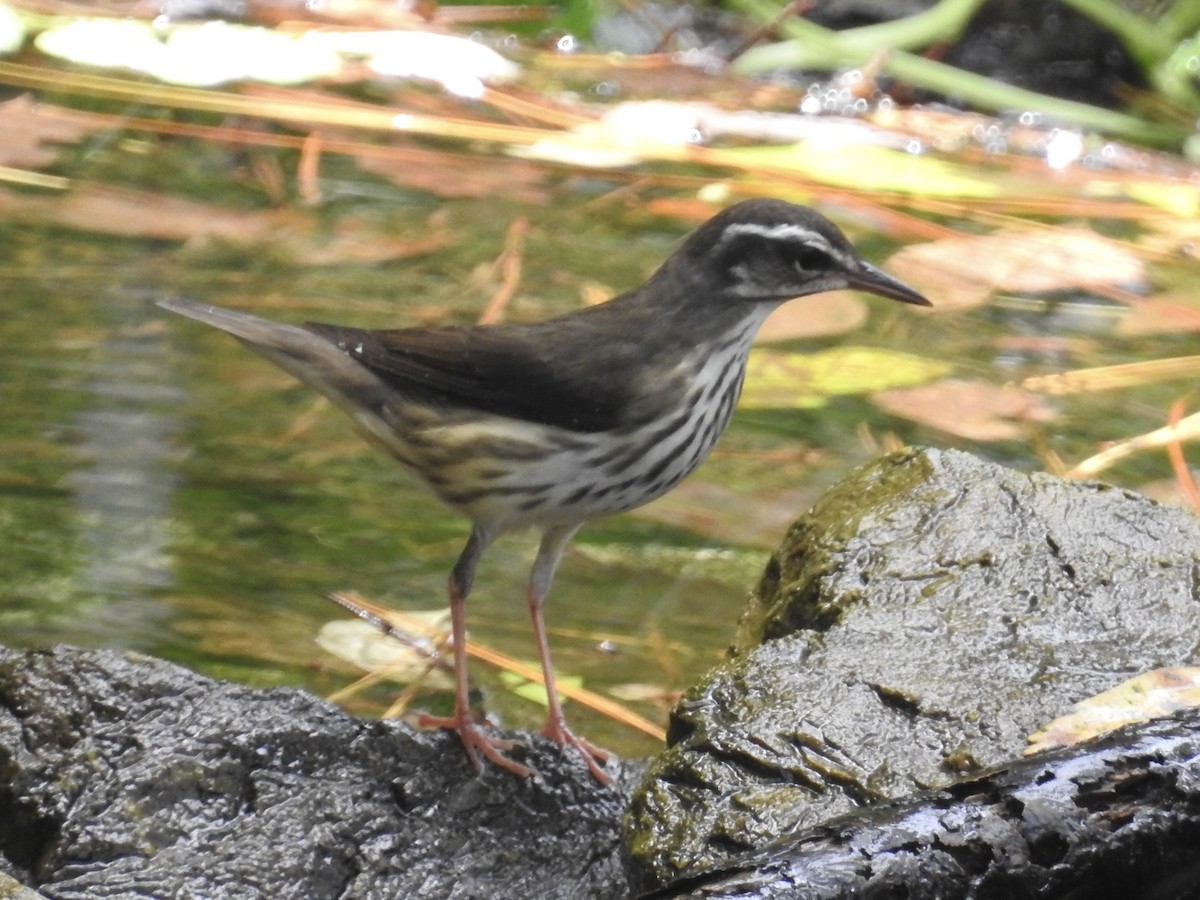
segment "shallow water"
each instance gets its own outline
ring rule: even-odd
[[[493,287],[471,283],[473,274],[499,254],[508,222],[518,214],[530,220],[520,287],[505,315],[510,321],[534,319],[577,308],[584,294],[621,291],[643,279],[674,247],[686,226],[589,203],[589,196],[564,185],[549,207],[380,195],[340,211],[374,216],[382,230],[415,238],[441,228],[447,238],[441,248],[390,263],[307,266],[269,241],[245,247],[98,238],[49,227],[6,227],[5,297],[0,312],[0,546],[0,641],[25,648],[59,642],[142,651],[256,685],[293,685],[327,693],[346,685],[357,673],[318,648],[313,637],[324,622],[344,617],[323,595],[345,588],[402,610],[442,607],[445,577],[467,534],[467,524],[440,508],[396,465],[358,440],[337,411],[229,338],[155,309],[153,298],[173,292],[294,321],[316,319],[376,327],[474,319]],[[1077,461],[1102,442],[1159,426],[1180,384],[1051,402],[1059,418],[1004,441],[971,441],[885,413],[866,396],[844,394],[807,408],[742,410],[713,458],[678,491],[640,511],[587,526],[565,559],[547,609],[558,669],[597,691],[632,683],[677,692],[719,659],[770,548],[823,487],[892,440],[965,448],[1026,470],[1041,470],[1047,451]],[[1127,339],[1114,336],[1111,304],[1085,299],[1068,304],[1004,304],[926,315],[873,298],[865,326],[846,336],[790,342],[788,349],[814,352],[845,344],[905,351],[945,363],[962,376],[1000,385],[1023,373],[1195,352],[1197,341],[1188,332]],[[536,542],[531,534],[502,538],[482,565],[469,612],[472,638],[523,659],[533,657],[522,588]],[[505,691],[493,673],[474,665],[488,701],[509,726],[530,727],[541,721],[538,707]],[[572,711],[581,731],[622,753],[648,753],[654,742],[589,713]],[[1124,485],[1169,489],[1169,469],[1161,453],[1136,458],[1110,475]],[[378,713],[396,689],[380,687],[350,701],[355,710]],[[665,721],[665,702],[647,699],[632,706],[651,719]],[[447,693],[421,694],[417,706],[445,710]],[[889,248],[867,239],[868,257],[885,265]]]

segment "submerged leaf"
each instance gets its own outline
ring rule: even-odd
[[[54,145],[72,144],[100,127],[61,114],[58,107],[38,102],[29,95],[22,95],[0,104],[0,166],[37,168],[51,164],[58,155]]]
[[[1004,290],[1020,293],[1039,293],[1106,287],[1137,289],[1146,283],[1145,265],[1125,244],[1083,228],[1011,228],[986,235],[957,237],[908,246],[889,258],[889,272],[937,299],[939,308],[961,308],[984,303],[993,291]]]
[[[831,336],[850,333],[863,325],[868,316],[868,306],[862,299],[846,292],[838,292],[808,296],[802,303],[787,303],[772,312],[760,329],[756,340],[760,343]]]
[[[316,637],[317,644],[331,654],[369,672],[376,672],[390,680],[405,684],[421,679],[430,688],[440,690],[453,689],[453,681],[450,675],[434,663],[438,657],[438,651],[425,634],[412,634],[410,643],[404,643],[392,634],[385,633],[372,624],[361,620],[338,619],[324,624]],[[406,613],[440,631],[449,630],[449,609]],[[393,623],[392,627],[398,629],[402,627]]]
[[[1000,386],[980,381],[945,380],[937,383],[906,389],[881,392],[873,398],[880,407],[894,415],[937,428],[951,434],[977,441],[1016,440],[1026,432],[1022,423],[1051,421],[1055,416],[1054,410],[1039,396],[1014,386]]]
[[[976,174],[969,168],[931,157],[911,154],[901,150],[857,143],[808,140],[784,147],[756,147],[723,151],[722,158],[732,163],[739,161],[751,172],[767,167],[798,172],[821,183],[852,188],[858,191],[885,191],[909,194],[916,193],[923,197],[990,198],[998,196],[1002,190],[995,178]]]
[[[868,393],[894,387],[921,384],[950,372],[950,364],[911,354],[869,347],[839,347],[816,353],[787,353],[763,349],[752,350],[748,361],[746,382],[740,405],[747,408],[789,408],[802,409],[822,407],[830,396]]]
[[[511,671],[500,671],[499,676],[501,681],[510,693],[545,707],[549,705],[545,687],[540,683],[534,682],[524,678]],[[584,689],[582,679],[576,676],[565,676],[559,675],[557,679],[560,690],[564,687],[577,691]],[[535,663],[525,663],[530,666]]]

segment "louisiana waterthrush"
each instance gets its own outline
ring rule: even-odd
[[[418,476],[444,503],[468,517],[474,528],[449,577],[457,692],[454,715],[426,722],[458,730],[470,761],[480,768],[479,754],[523,777],[534,773],[504,754],[513,745],[483,732],[469,711],[464,605],[482,554],[500,533],[525,526],[541,530],[541,542],[528,580],[527,599],[550,704],[544,733],[561,745],[576,747],[597,779],[609,781],[601,765],[607,755],[568,730],[558,699],[541,609],[564,548],[580,526],[588,520],[638,507],[670,490],[705,459],[730,420],[741,390],[750,345],[767,315],[787,299],[850,287],[913,305],[930,305],[922,295],[861,259],[839,229],[815,211],[777,200],[755,199],[729,207],[696,230],[644,285],[605,303],[533,324],[368,330],[315,323],[289,325],[182,299],[163,299],[158,305],[227,332],[341,406],[362,433]]]

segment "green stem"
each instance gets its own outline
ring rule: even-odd
[[[934,6],[916,15],[871,25],[830,33],[835,35],[837,43],[848,48],[876,49],[882,47],[899,50],[923,49],[934,43],[955,41],[985,0],[942,0]]]
[[[1175,41],[1161,29],[1132,13],[1125,7],[1107,0],[1062,0],[1065,4],[1115,34],[1143,71],[1147,71],[1170,56],[1175,51]]]
[[[1035,111],[1051,119],[1132,139],[1141,143],[1176,144],[1185,136],[1182,129],[1172,125],[1150,122],[1127,113],[1054,97],[1004,83],[932,60],[904,53],[897,53],[889,56],[885,69],[891,75],[906,82],[995,111]]]
[[[1159,29],[1166,35],[1176,41],[1193,36],[1200,27],[1200,5],[1193,0],[1178,0],[1164,13],[1158,23]]]
[[[900,50],[886,38],[898,32],[880,31],[886,26],[872,26],[840,32],[831,31],[798,17],[782,24],[779,29],[792,40],[752,48],[733,62],[733,70],[748,74],[786,68],[829,70],[866,65],[880,52],[887,52],[884,72],[911,85],[959,99],[983,109],[996,111],[1035,110],[1052,119],[1154,145],[1175,145],[1185,137],[1181,127],[1152,123],[1125,113],[1056,98],[1000,82]],[[936,11],[942,12],[941,26],[954,25],[976,0],[943,0],[935,8],[913,18],[918,20]],[[777,15],[777,9],[767,0],[733,0],[734,5],[765,22]],[[944,35],[954,38],[949,32],[936,32],[935,40]],[[925,19],[924,35],[929,36],[929,19]],[[868,43],[866,36],[873,36],[877,43]],[[901,23],[886,23],[889,28]]]
[[[871,53],[882,47],[904,50],[923,48],[937,42],[949,42],[956,39],[985,0],[942,0],[933,7],[913,16],[842,31],[831,31],[801,17],[792,17],[777,25],[779,32],[792,39],[805,42],[814,53],[855,51]],[[770,22],[778,18],[779,8],[769,0],[732,0],[732,5],[763,22]]]

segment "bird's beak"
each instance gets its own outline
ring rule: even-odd
[[[871,264],[860,261],[858,270],[847,274],[848,288],[861,290],[901,302],[921,306],[929,307],[933,304],[920,293]]]

